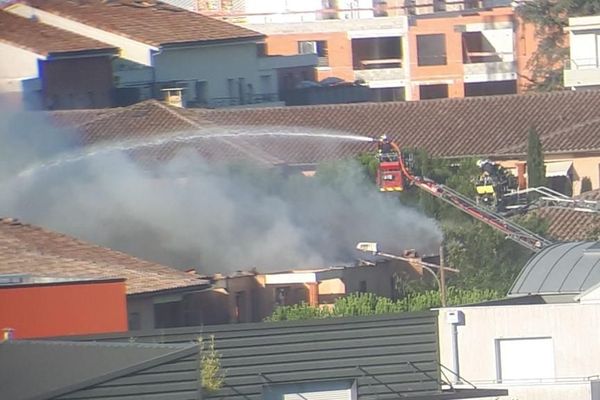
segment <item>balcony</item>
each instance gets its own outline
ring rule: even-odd
[[[515,80],[517,76],[517,72],[516,63],[513,61],[498,61],[494,62],[485,62],[464,64],[463,68],[464,82],[468,83],[498,81]]]
[[[567,60],[564,71],[564,87],[577,87],[600,86],[600,63],[598,58],[589,58],[587,59]]]
[[[404,68],[381,68],[375,69],[354,70],[355,80],[362,80],[367,83],[374,82],[389,81],[393,81],[404,80],[406,76]]]

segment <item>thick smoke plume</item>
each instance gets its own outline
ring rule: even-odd
[[[31,167],[73,151],[75,142],[69,132],[58,131],[40,117],[13,113],[1,116],[0,139],[2,145],[0,156],[0,214],[13,217],[146,259],[181,268],[195,268],[202,273],[225,272],[254,268],[263,271],[304,267],[320,267],[352,261],[357,255],[353,249],[358,241],[376,241],[389,253],[413,247],[423,252],[435,252],[442,237],[434,221],[409,208],[401,206],[396,198],[382,195],[366,179],[359,165],[351,162],[325,169],[316,176],[284,175],[281,170],[241,165],[210,165],[191,152],[182,152],[170,162],[152,169],[142,168],[122,152],[104,152],[73,162],[56,163],[51,167]],[[29,168],[29,174],[18,173]]]

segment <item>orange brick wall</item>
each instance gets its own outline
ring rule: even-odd
[[[350,82],[354,81],[354,75],[352,65],[352,54],[351,41],[347,36],[346,32],[336,32],[334,33],[317,33],[295,34],[280,34],[268,36],[266,40],[267,46],[267,51],[269,55],[293,55],[298,54],[298,41],[318,41],[322,40],[327,41],[329,63],[329,67],[318,67],[316,77],[319,81],[328,77],[335,76]]]
[[[15,339],[116,332],[127,331],[127,320],[125,282],[117,281],[85,283],[70,283],[16,286],[0,288],[0,329],[13,327]]]
[[[412,84],[410,89],[411,93],[411,98],[415,100],[419,99],[419,84],[448,83],[448,97],[464,97],[463,67],[462,38],[461,32],[455,31],[455,26],[477,23],[487,23],[513,21],[514,17],[514,12],[509,6],[488,11],[479,12],[472,15],[465,15],[448,18],[441,18],[415,19],[416,24],[409,29],[410,67]],[[447,64],[436,66],[418,66],[417,49],[417,35],[425,34],[445,34]]]

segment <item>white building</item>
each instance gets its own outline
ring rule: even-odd
[[[265,36],[257,32],[159,2],[146,2],[141,5],[125,2],[68,2],[52,0],[48,1],[32,1],[27,4],[16,4],[8,7],[7,11],[23,16],[36,19],[43,23],[99,40],[119,48],[121,57],[115,60],[113,67],[116,86],[123,102],[129,103],[150,98],[164,97],[164,93],[173,94],[173,89],[178,89],[182,104],[192,106],[228,106],[272,102],[277,100],[278,86],[277,68],[313,67],[317,60],[313,57],[271,58],[261,57],[256,48]]]
[[[600,16],[587,16],[585,17],[579,17],[569,18],[570,57],[564,71],[564,86],[574,89],[584,88],[589,89],[600,88]]]
[[[449,309],[441,309],[439,319],[441,363],[453,371],[458,371],[460,383],[484,388],[503,388],[509,391],[507,399],[530,400],[596,400],[600,394],[600,341],[598,337],[600,326],[600,242],[576,242],[557,244],[544,249],[528,262],[505,300]]]

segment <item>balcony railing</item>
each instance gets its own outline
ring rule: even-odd
[[[565,59],[565,69],[573,70],[586,69],[593,69],[600,68],[600,59],[597,57],[589,57],[591,58],[573,59]]]

